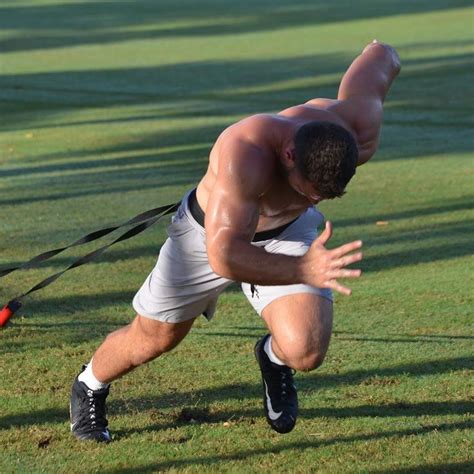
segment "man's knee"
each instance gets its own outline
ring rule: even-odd
[[[304,371],[309,371],[314,370],[321,366],[324,361],[327,352],[318,351],[310,353],[301,361],[299,370]]]
[[[287,365],[296,370],[301,371],[310,371],[315,369],[322,365],[326,355],[326,351],[319,348],[307,348],[306,350],[302,350],[294,351],[290,350],[285,355]]]
[[[300,293],[298,294],[285,296],[274,301],[264,310],[262,314],[272,334],[272,343],[277,347],[275,352],[288,366],[300,371],[308,371],[316,369],[323,363],[328,348],[332,330],[332,302],[323,297],[310,293]]]

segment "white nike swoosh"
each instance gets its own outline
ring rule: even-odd
[[[73,423],[70,423],[70,429],[72,432],[74,428],[77,423],[77,422]]]
[[[265,381],[264,381],[266,397],[266,399],[268,414],[269,418],[273,421],[275,421],[280,417],[283,412],[282,411],[278,413],[274,411],[272,406],[271,401],[269,394],[267,385]]]
[[[102,435],[104,435],[107,439],[108,440],[112,439],[110,437],[110,432],[109,434],[108,430],[104,431],[103,430]]]

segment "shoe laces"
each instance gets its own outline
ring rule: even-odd
[[[81,412],[80,421],[89,425],[92,430],[101,429],[105,428],[107,425],[105,402],[105,394],[95,394],[93,390],[87,388],[85,395],[82,399],[82,403],[84,408]]]
[[[290,368],[287,370],[281,370],[280,373],[280,377],[281,395],[282,399],[286,399],[289,395],[289,394],[295,390],[294,384],[292,382],[292,378],[296,371]]]

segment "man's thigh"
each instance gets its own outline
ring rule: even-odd
[[[291,354],[295,357],[302,356],[309,353],[317,353],[323,358],[327,351],[332,331],[333,309],[332,301],[325,297],[312,293],[297,293],[277,298],[263,309],[262,316],[276,343],[285,354]]]
[[[313,208],[309,208],[278,236],[267,241],[254,243],[254,245],[265,248],[265,252],[299,257],[305,255],[314,240],[317,236],[317,226],[321,224],[324,218],[320,212]],[[317,301],[317,299],[312,299],[310,295],[322,297],[332,300],[332,293],[330,289],[324,288],[318,288],[305,284],[299,283],[287,285],[275,285],[271,286],[263,285],[253,285],[243,282],[241,286],[244,293],[251,304],[259,315],[263,315],[263,311],[275,301],[287,296],[295,296],[287,301],[295,301],[299,298],[308,299],[312,301]],[[308,296],[296,296],[302,294]]]
[[[148,318],[166,323],[179,323],[195,318],[201,314],[210,319],[214,313],[217,300],[220,293],[232,282],[214,273],[209,264],[206,248],[204,229],[197,224],[190,213],[187,194],[167,229],[169,237],[161,248],[157,263],[135,296],[133,302],[133,306],[137,313]]]

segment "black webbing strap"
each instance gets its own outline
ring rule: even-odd
[[[17,298],[14,299],[19,300],[33,292],[43,288],[49,285],[59,278],[63,274],[69,270],[73,269],[90,262],[102,255],[107,249],[117,243],[128,239],[140,233],[158,221],[163,216],[177,210],[180,203],[167,206],[157,209],[165,209],[155,217],[151,218],[132,228],[127,231],[110,243],[79,258],[74,261],[65,269],[48,277]],[[133,218],[130,222],[137,218]]]
[[[141,213],[121,225],[106,228],[92,232],[82,237],[69,245],[42,253],[19,265],[6,268],[0,270],[0,278],[7,275],[12,272],[21,269],[25,269],[33,267],[39,263],[43,262],[70,248],[88,243],[107,235],[120,228],[147,221],[156,217],[161,217],[177,210],[179,203],[162,206],[142,213]],[[135,233],[140,233],[143,229]],[[111,244],[112,246],[115,241]]]
[[[83,244],[97,239],[121,227],[139,223],[139,224],[126,231],[112,242],[81,257],[72,262],[67,268],[46,278],[26,292],[16,298],[9,301],[0,311],[0,327],[3,327],[13,315],[22,305],[21,301],[26,295],[43,288],[51,284],[67,271],[85,264],[101,256],[108,248],[117,243],[128,239],[140,233],[154,224],[164,216],[176,211],[181,203],[179,202],[147,211],[136,216],[120,226],[111,227],[90,233],[66,247],[46,252],[39,255],[21,265],[2,270],[0,277],[20,268],[29,268],[35,264],[46,260],[71,247]]]

